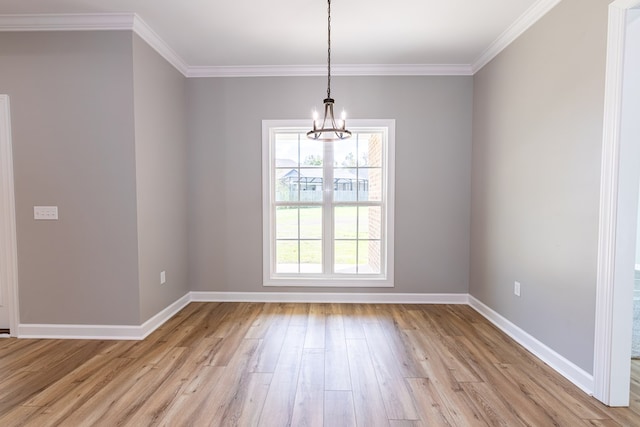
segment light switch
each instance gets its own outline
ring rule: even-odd
[[[58,220],[58,206],[34,206],[34,220]]]

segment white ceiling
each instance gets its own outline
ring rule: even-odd
[[[21,19],[38,19],[42,29],[52,29],[43,24],[47,17],[22,15],[63,14],[83,14],[79,19],[97,14],[134,13],[175,55],[188,68],[212,67],[299,66],[319,66],[326,63],[327,0],[207,0],[0,0],[0,30],[16,29],[10,24]],[[332,0],[332,64],[360,66],[375,64],[387,68],[392,65],[464,65],[471,70],[485,64],[492,50],[501,49],[560,0]]]

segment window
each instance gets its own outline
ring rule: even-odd
[[[263,122],[263,230],[264,286],[393,286],[393,212],[394,142],[395,122],[391,120],[360,121],[351,119],[349,127],[353,134],[350,139],[333,142],[312,141],[306,137],[308,121],[268,121]]]

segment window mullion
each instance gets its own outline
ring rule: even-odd
[[[323,227],[322,231],[323,243],[323,272],[326,274],[333,274],[333,218],[334,178],[333,165],[334,161],[333,146],[333,142],[320,142],[324,144],[323,149]]]

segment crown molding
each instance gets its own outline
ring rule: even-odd
[[[471,65],[465,64],[364,64],[342,65],[332,65],[332,76],[469,76],[473,74]],[[207,77],[292,77],[326,76],[327,69],[326,65],[280,65],[276,66],[189,66],[185,75],[192,78]]]
[[[125,30],[132,31],[140,37],[186,77],[188,66],[176,52],[143,20],[136,13],[105,13],[89,14],[40,14],[18,15],[0,15],[0,31],[120,31]]]
[[[528,29],[559,3],[562,0],[539,0],[528,9],[494,41],[489,46],[474,62],[471,67],[473,75],[480,70]]]
[[[135,14],[131,13],[94,13],[90,14],[30,14],[0,15],[0,31],[81,31],[104,30],[132,30],[134,25]]]
[[[0,31],[87,31],[130,30],[139,36],[180,72],[187,77],[219,77],[322,76],[326,74],[326,65],[238,66],[190,66],[149,26],[136,13],[86,13],[84,14],[34,14],[0,15]],[[370,64],[336,65],[332,67],[332,74],[338,76],[470,76],[476,73],[550,10],[562,0],[538,0],[490,45],[472,64]]]
[[[187,77],[188,70],[188,66],[184,60],[143,20],[139,16],[134,14],[132,30],[135,33],[172,65],[182,74]]]

